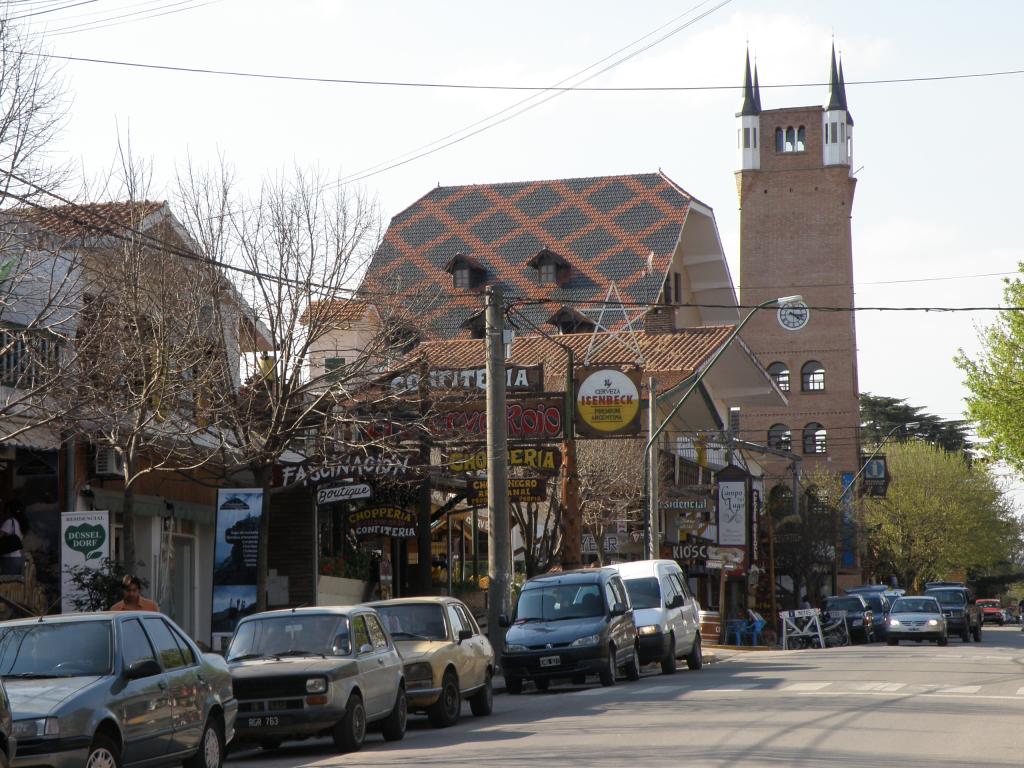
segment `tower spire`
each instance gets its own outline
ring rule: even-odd
[[[743,103],[741,107],[740,116],[754,116],[758,115],[760,111],[755,96],[755,92],[752,80],[749,50],[748,48],[746,55],[745,71],[744,90],[744,96]]]
[[[838,71],[835,47],[833,42],[831,54],[830,83],[830,96],[828,106],[825,108],[829,111],[846,109],[845,100],[842,86]]]
[[[753,76],[753,95],[756,114],[761,114],[762,108],[759,87],[757,64],[755,56],[755,60]]]
[[[845,88],[845,80],[843,70],[842,54],[840,52],[839,65],[839,81],[843,106],[847,113],[847,123],[849,126],[853,126],[854,122],[849,110]],[[756,69],[755,71],[755,84],[756,82]]]

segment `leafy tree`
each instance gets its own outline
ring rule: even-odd
[[[905,399],[867,393],[860,393],[861,441],[865,446],[878,445],[893,428],[911,422],[918,422],[919,426],[902,434],[898,431],[889,442],[917,438],[952,452],[968,452],[970,447],[967,420],[945,420],[925,412],[922,407],[909,405]]]
[[[979,437],[988,441],[984,449],[988,455],[1005,461],[1018,471],[1024,470],[1024,410],[1020,407],[1024,399],[1024,313],[1008,309],[1000,312],[993,324],[980,330],[979,338],[983,347],[977,359],[971,359],[961,348],[954,361],[965,374],[965,383],[970,393],[966,399],[968,416],[977,423]],[[1024,281],[1019,277],[1004,280],[1004,304],[1009,307],[1020,307],[1024,302]]]
[[[123,562],[107,558],[98,569],[85,565],[71,566],[66,569],[70,581],[77,595],[70,600],[76,611],[86,612],[107,610],[123,598],[123,578],[131,572],[134,576],[135,571],[130,571]],[[148,582],[140,577],[143,591],[148,587]],[[140,568],[144,563],[136,563]]]
[[[917,590],[925,581],[960,574],[976,576],[1006,564],[1016,556],[1021,547],[1021,527],[996,480],[984,462],[970,462],[961,454],[955,454],[921,441],[894,444],[888,451],[888,463],[892,478],[885,498],[866,497],[863,501],[868,543],[878,571],[897,574],[902,582]]]

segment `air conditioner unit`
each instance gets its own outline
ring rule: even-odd
[[[122,458],[114,448],[110,447],[97,447],[95,455],[95,462],[94,467],[96,476],[115,476],[119,477],[123,475],[124,464]]]

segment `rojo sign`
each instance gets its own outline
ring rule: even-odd
[[[635,370],[627,371],[607,367],[603,368],[581,368],[576,371],[576,429],[580,435],[588,437],[603,437],[634,436],[640,431],[640,372]]]

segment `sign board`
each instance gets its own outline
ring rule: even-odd
[[[515,467],[523,467],[546,474],[557,474],[560,470],[562,462],[561,452],[558,448],[538,446],[539,447],[509,447],[508,452],[508,465]],[[487,472],[487,460],[486,449],[465,451],[450,451],[443,459],[445,468],[453,472]]]
[[[362,483],[333,486],[319,489],[317,496],[317,504],[322,505],[370,498],[372,495],[372,489],[368,484]]]
[[[61,612],[73,612],[80,610],[73,601],[82,595],[76,589],[70,577],[70,568],[84,567],[94,571],[101,568],[105,559],[110,556],[110,532],[108,511],[91,511],[87,512],[62,512],[60,519],[61,541]],[[104,610],[110,606],[103,606]]]
[[[348,524],[351,531],[360,539],[376,536],[388,536],[394,538],[413,538],[416,534],[416,512],[398,506],[382,505],[352,512],[348,516]]]
[[[581,554],[598,554],[598,547],[594,535],[587,533],[583,533],[581,541]],[[606,554],[610,554],[618,552],[619,541],[617,535],[613,534],[606,534],[603,539],[603,550]]]
[[[508,441],[556,441],[562,438],[564,423],[564,398],[559,396],[541,396],[510,399],[506,402],[506,428]],[[428,419],[427,424],[429,430],[435,439],[445,441],[483,442],[487,437],[486,401],[482,399],[453,405],[447,408],[442,404],[437,405],[441,412]]]
[[[287,486],[299,484],[305,486],[315,486],[324,482],[354,478],[403,478],[414,474],[415,468],[410,466],[410,456],[364,454],[354,454],[338,458],[325,465],[280,465],[280,486]]]
[[[427,375],[427,385],[432,389],[440,389],[485,392],[487,384],[486,368],[462,368],[460,369],[431,369]],[[528,366],[507,365],[505,369],[506,383],[506,390],[510,392],[543,392],[544,378],[542,365]],[[417,389],[421,380],[420,373],[408,373],[393,377],[389,383],[394,392],[409,392]]]
[[[747,485],[745,480],[720,481],[718,489],[718,541],[720,545],[745,547],[747,543]]]
[[[513,502],[527,503],[544,501],[546,499],[547,481],[543,478],[508,478],[508,501]],[[488,501],[488,482],[486,478],[472,479],[469,484],[469,494],[467,498],[467,504],[475,506],[485,506]]]
[[[635,369],[626,371],[609,367],[577,368],[576,375],[576,432],[583,437],[603,437],[636,436],[640,431],[640,387],[641,373]]]
[[[214,565],[212,579],[212,646],[220,650],[233,633],[239,621],[256,610],[257,598],[257,572],[260,541],[260,524],[262,513],[263,493],[261,489],[218,489],[216,513],[216,533],[214,545]]]
[[[870,495],[884,497],[890,480],[888,473],[886,456],[879,454],[870,458],[862,457],[863,470],[862,475],[862,487],[865,493]]]
[[[692,542],[673,544],[672,549],[672,557],[677,560],[692,562],[708,562],[710,551],[715,548],[709,542],[697,539]]]

